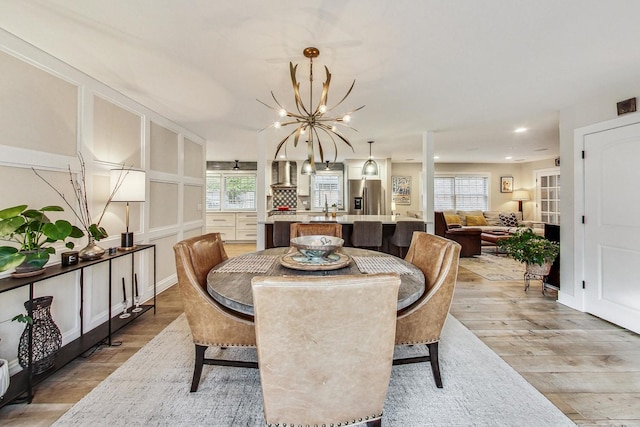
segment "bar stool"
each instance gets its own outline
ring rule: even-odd
[[[312,235],[321,235],[332,236],[342,238],[342,225],[334,222],[332,223],[292,223],[290,227],[290,238]]]
[[[404,259],[403,249],[407,249],[410,245],[414,231],[424,231],[424,223],[421,221],[397,221],[393,235],[389,239],[390,246],[396,246],[399,250],[399,257]],[[391,248],[389,248],[389,249],[391,253]]]
[[[273,243],[274,247],[290,247],[290,225],[297,221],[274,221],[273,226]]]
[[[351,236],[351,243],[353,247],[364,248],[375,248],[375,250],[380,251],[382,246],[382,241],[383,227],[381,221],[353,221],[353,228]]]

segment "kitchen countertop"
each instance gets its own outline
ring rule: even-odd
[[[341,215],[339,214],[335,217],[327,217],[323,215],[295,214],[297,215],[275,215],[267,217],[265,221],[259,221],[260,224],[272,224],[276,221],[290,221],[307,223],[314,221],[334,221],[341,224],[353,224],[354,221],[380,221],[384,224],[395,224],[401,221],[419,221],[418,219],[404,216],[384,215]]]

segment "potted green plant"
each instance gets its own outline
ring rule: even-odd
[[[60,212],[64,210],[61,206],[46,206],[39,209],[28,209],[28,205],[19,205],[0,210],[0,240],[11,242],[18,246],[0,246],[0,271],[4,271],[15,267],[14,276],[23,275],[33,275],[42,273],[50,255],[55,253],[55,249],[51,244],[58,241],[64,241],[67,248],[72,249],[75,244],[68,238],[79,238],[84,236],[84,232],[64,219],[53,222],[47,217],[46,212]]]
[[[540,275],[547,275],[553,262],[559,254],[559,244],[551,241],[537,234],[530,228],[520,228],[508,238],[503,240],[499,240],[497,244],[502,251],[511,256],[515,260],[526,263],[527,272],[531,274]]]

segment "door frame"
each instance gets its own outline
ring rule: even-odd
[[[572,259],[574,284],[564,283],[558,294],[558,302],[581,311],[585,312],[585,291],[582,287],[585,279],[585,227],[581,220],[585,214],[585,185],[583,152],[585,137],[588,135],[640,123],[640,112],[629,114],[602,122],[574,129],[573,160],[573,210],[565,215],[561,211],[561,224],[567,224],[569,214],[574,225],[573,245],[561,245],[561,259]],[[571,242],[571,239],[564,239],[560,241]],[[561,235],[563,234],[561,225]]]

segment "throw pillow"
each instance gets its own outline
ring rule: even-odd
[[[461,219],[459,215],[445,215],[445,221],[447,224],[448,225],[461,225]]]
[[[518,220],[515,213],[511,212],[507,214],[503,213],[498,214],[503,226],[508,227],[517,227],[518,225]]]
[[[461,218],[461,224],[464,225],[468,225],[466,221],[466,217],[469,216],[483,216],[483,212],[480,210],[470,211],[466,211],[460,210],[456,212]]]
[[[466,219],[467,226],[487,226],[488,224],[484,216],[476,216],[468,215],[467,214]]]
[[[489,226],[502,226],[502,222],[499,217],[500,212],[498,211],[484,211],[483,215]]]

